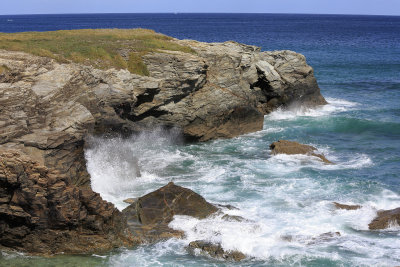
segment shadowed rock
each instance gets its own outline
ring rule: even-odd
[[[210,242],[199,240],[198,241],[194,241],[189,244],[188,248],[190,252],[196,255],[196,250],[201,253],[209,256],[214,258],[221,259],[229,261],[235,261],[237,262],[242,260],[246,258],[246,256],[242,253],[238,251],[226,251],[222,248],[220,244],[214,244]]]
[[[333,202],[334,205],[336,209],[354,210],[355,210],[363,208],[362,207],[361,205],[350,205],[342,204],[337,202]]]
[[[185,215],[203,219],[219,210],[216,207],[209,203],[201,196],[189,189],[175,185],[171,182],[165,186],[138,199],[135,203],[126,208],[122,212],[128,219],[128,223],[133,232],[140,236],[146,241],[151,242],[171,237],[181,237],[183,233],[169,228],[168,225],[172,220],[174,215]]]
[[[400,225],[400,208],[395,208],[397,209],[378,211],[377,216],[369,225],[369,229],[372,230],[378,230],[385,229],[393,225]]]
[[[68,178],[54,170],[50,170],[17,151],[0,151],[0,248],[7,249],[13,249],[36,254],[75,253],[91,253],[110,250],[115,247],[135,245],[137,241],[127,228],[127,222],[120,212],[111,204],[101,199],[100,195],[89,188],[80,188],[70,183]]]
[[[270,146],[271,152],[273,155],[280,154],[294,155],[299,154],[314,156],[320,158],[324,163],[329,164],[333,164],[332,162],[325,158],[325,157],[326,156],[313,152],[317,150],[315,147],[298,143],[298,142],[284,140],[280,140],[276,142],[273,142]]]

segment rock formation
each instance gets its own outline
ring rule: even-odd
[[[281,106],[286,106],[295,103],[311,106],[321,105],[326,103],[320,92],[311,67],[307,65],[304,56],[290,51],[261,52],[260,48],[231,42],[210,44],[191,41],[174,40],[174,42],[191,47],[195,53],[155,51],[142,56],[150,76],[140,76],[125,70],[102,70],[74,63],[58,63],[53,59],[35,56],[21,52],[0,50],[0,64],[3,70],[0,74],[0,149],[15,151],[3,153],[1,191],[0,246],[32,252],[50,253],[88,251],[95,247],[106,248],[133,243],[118,236],[123,228],[123,218],[112,205],[103,201],[90,188],[90,177],[86,169],[84,154],[85,137],[92,134],[122,133],[129,134],[157,126],[178,128],[188,140],[206,141],[215,138],[227,138],[263,129],[263,115]],[[82,245],[67,247],[80,241]],[[84,239],[79,233],[91,236]],[[140,215],[143,220],[153,218]]]
[[[186,215],[202,219],[214,213],[219,210],[215,206],[209,203],[201,196],[189,189],[178,186],[171,182],[163,187],[140,198],[121,212],[127,217],[129,226],[133,233],[144,241],[151,242],[171,237],[180,237],[184,234],[167,227],[172,220],[174,215]]]
[[[363,207],[360,205],[352,205],[342,204],[337,202],[333,202],[334,205],[336,209],[353,210],[361,209]]]
[[[393,225],[397,225],[396,226],[400,225],[400,208],[395,208],[397,209],[388,210],[384,210],[378,211],[377,216],[369,225],[369,229],[372,230],[378,230],[385,229]]]
[[[318,149],[315,148],[315,147],[298,143],[296,142],[284,140],[280,140],[276,142],[273,142],[270,146],[271,152],[273,155],[280,154],[286,154],[291,155],[300,154],[313,156],[317,157],[327,164],[333,164],[332,162],[326,159],[324,155],[313,152]]]
[[[104,251],[123,246],[132,246],[138,242],[127,229],[126,221],[119,211],[111,204],[101,199],[100,195],[87,188],[80,188],[71,184],[66,176],[55,170],[50,170],[42,165],[17,151],[0,151],[0,248],[12,248],[21,251],[39,254],[70,253],[89,253]]]
[[[197,249],[199,253],[215,258],[230,261],[235,261],[237,262],[242,260],[246,258],[246,256],[242,253],[238,251],[226,251],[222,248],[220,244],[215,244],[210,242],[199,240],[198,241],[194,241],[189,244],[188,248],[191,253],[196,254],[197,254]]]

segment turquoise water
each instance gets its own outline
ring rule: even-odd
[[[13,21],[20,24],[11,29],[18,31],[23,26],[46,30],[43,26],[59,28],[80,27],[147,27],[180,38],[190,38],[205,41],[218,41],[233,40],[262,46],[264,50],[289,49],[303,53],[314,68],[322,93],[330,104],[316,109],[279,110],[265,117],[264,130],[229,140],[219,140],[197,144],[183,145],[179,134],[157,130],[150,134],[133,137],[127,140],[117,139],[108,140],[92,139],[92,149],[86,152],[93,189],[121,209],[125,207],[124,199],[143,195],[160,187],[171,181],[200,193],[210,202],[235,205],[240,210],[225,210],[230,214],[249,218],[250,222],[225,222],[219,216],[202,220],[177,215],[170,226],[185,231],[187,237],[183,240],[174,239],[149,246],[143,246],[133,250],[118,250],[105,255],[55,257],[51,259],[27,257],[13,254],[2,254],[0,265],[13,266],[238,266],[400,266],[400,227],[395,225],[386,231],[368,232],[368,224],[376,214],[376,210],[400,207],[400,17],[358,16],[190,14],[174,15],[143,15],[101,15],[96,19],[86,15],[67,17],[46,17],[53,23],[45,24],[46,18],[33,16],[13,17]],[[226,263],[205,257],[189,255],[185,247],[191,240],[204,239],[221,243],[224,248],[241,250],[249,259],[241,263]],[[336,165],[325,165],[316,159],[306,156],[269,156],[269,144],[280,139],[288,139],[315,146]],[[333,201],[349,204],[361,204],[364,208],[354,211],[339,211],[332,208]],[[136,179],[134,167],[126,160],[132,154],[138,156],[143,176]],[[314,239],[325,232],[340,232],[341,236],[326,240]]]

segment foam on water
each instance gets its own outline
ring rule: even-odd
[[[116,138],[109,140],[93,137],[86,152],[89,171],[92,177],[92,187],[106,199],[114,203],[121,209],[127,206],[122,199],[141,196],[162,186],[171,180],[180,185],[188,187],[199,193],[212,203],[229,204],[236,206],[238,210],[223,209],[224,213],[242,217],[247,220],[241,222],[223,219],[223,214],[218,214],[202,220],[186,216],[175,216],[169,227],[186,232],[183,240],[173,239],[133,250],[127,250],[110,257],[109,264],[115,266],[161,266],[167,264],[178,266],[220,266],[229,264],[202,257],[192,258],[185,248],[193,240],[206,240],[219,243],[227,250],[238,250],[250,257],[242,265],[301,265],[316,261],[358,266],[367,265],[387,266],[400,264],[399,226],[395,225],[384,231],[368,232],[368,225],[380,209],[392,209],[400,206],[400,196],[383,184],[353,175],[359,171],[374,168],[375,163],[371,155],[363,152],[339,149],[333,149],[332,145],[314,140],[305,143],[315,147],[335,164],[327,165],[316,157],[304,155],[270,155],[269,144],[282,137],[291,136],[295,116],[331,116],[354,109],[359,104],[336,99],[327,99],[331,104],[316,111],[307,111],[289,115],[288,111],[279,111],[267,117],[263,131],[228,140],[218,140],[201,144],[179,145],[179,137],[174,133],[166,133],[160,130],[126,139]],[[351,211],[333,209],[333,201],[349,204],[361,204],[363,209]],[[274,120],[289,120],[289,124],[267,124]],[[136,177],[136,165],[140,168],[142,177]],[[340,231],[340,235],[333,234]]]
[[[289,120],[294,119],[301,116],[304,117],[315,117],[326,116],[355,109],[359,105],[358,103],[345,100],[341,99],[331,98],[326,98],[328,104],[315,108],[308,108],[303,106],[299,106],[295,105],[285,109],[279,108],[267,116],[269,120]]]

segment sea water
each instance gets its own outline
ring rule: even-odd
[[[116,138],[112,139],[89,138],[90,147],[85,153],[93,189],[121,209],[127,206],[122,200],[132,197],[138,197],[157,189],[170,181],[193,190],[213,203],[234,205],[238,210],[223,210],[228,214],[241,216],[249,220],[243,222],[225,221],[219,215],[201,220],[186,216],[175,216],[169,227],[184,231],[185,239],[174,239],[132,249],[120,249],[104,255],[72,256],[60,256],[53,258],[30,257],[20,254],[1,252],[0,265],[9,266],[393,266],[400,265],[400,228],[397,224],[384,231],[368,231],[368,224],[376,215],[376,210],[400,208],[400,17],[319,15],[226,14],[109,14],[96,15],[0,16],[0,31],[7,32],[85,28],[149,28],[182,39],[186,38],[210,42],[231,40],[261,46],[263,50],[290,49],[304,54],[313,68],[322,93],[330,104],[313,109],[278,110],[264,117],[264,130],[231,139],[184,145],[178,132],[155,129],[151,133],[137,135],[127,139]],[[249,258],[240,263],[228,263],[206,257],[190,255],[186,249],[188,242],[200,239],[221,243],[226,250],[239,250]],[[280,139],[293,140],[316,147],[336,165],[325,165],[316,158],[300,155],[270,155],[269,144]],[[335,210],[332,201],[363,205],[359,211]],[[318,240],[318,235],[339,232],[340,236]],[[137,172],[133,157],[137,157],[142,177],[136,177]]]

